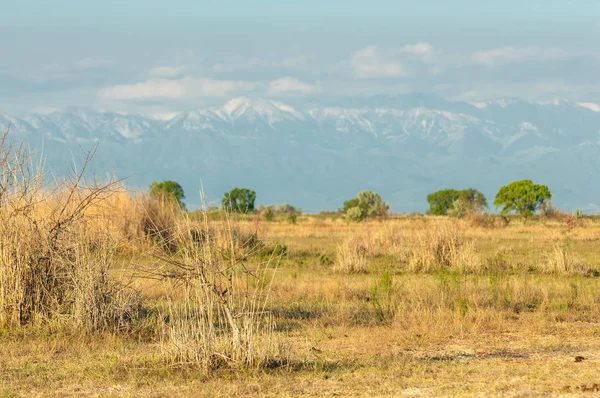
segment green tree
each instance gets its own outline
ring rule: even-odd
[[[387,214],[389,207],[382,199],[379,194],[369,191],[362,191],[355,198],[345,201],[342,211],[350,220],[359,221],[371,216],[383,216]]]
[[[427,213],[434,215],[446,215],[451,208],[453,204],[459,197],[460,192],[454,189],[444,189],[427,195],[427,200],[430,207]]]
[[[185,197],[184,191],[180,184],[174,181],[168,180],[158,182],[154,182],[150,185],[149,196],[157,200],[165,201],[170,202],[174,202],[178,204],[180,208],[185,209],[185,205],[183,201]]]
[[[249,213],[255,211],[255,206],[256,192],[245,188],[235,188],[230,191],[224,194],[224,198],[222,200],[222,204],[224,208],[228,210],[243,213]]]
[[[514,211],[522,216],[528,216],[532,215],[537,211],[539,207],[552,198],[549,188],[545,185],[535,184],[530,180],[522,180],[513,182],[500,188],[495,198],[494,203],[495,207],[502,207],[500,214],[505,215]]]

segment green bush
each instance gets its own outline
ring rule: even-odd
[[[369,191],[361,191],[356,197],[345,202],[342,211],[346,216],[347,219],[354,221],[361,221],[370,216],[386,216],[389,207],[382,199],[379,194]]]

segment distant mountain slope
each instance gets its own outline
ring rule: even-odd
[[[529,178],[550,186],[556,205],[568,210],[578,207],[596,213],[600,204],[600,110],[599,104],[558,101],[542,104],[511,98],[476,103],[452,102],[434,96],[417,94],[394,97],[375,97],[302,108],[271,100],[242,97],[230,100],[223,105],[180,114],[168,120],[131,115],[85,111],[31,115],[21,118],[0,114],[0,128],[10,125],[14,137],[43,152],[49,166],[57,170],[74,157],[81,160],[82,151],[99,141],[101,146],[91,169],[101,176],[114,171],[119,176],[129,176],[130,185],[145,188],[154,180],[173,179],[184,185],[191,208],[198,205],[201,180],[208,196],[216,200],[227,190],[235,186],[255,188],[261,203],[290,203],[309,211],[338,208],[345,199],[364,189],[379,191],[395,211],[424,211],[426,193],[448,187],[481,189],[491,200],[499,187],[515,179]]]

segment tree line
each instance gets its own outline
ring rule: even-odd
[[[501,215],[515,213],[521,216],[531,216],[551,200],[552,196],[548,187],[544,185],[534,183],[530,180],[521,180],[512,182],[500,188],[494,199],[493,205],[500,210]],[[435,215],[448,215],[458,217],[463,217],[481,212],[488,208],[488,203],[485,195],[476,189],[470,188],[462,190],[444,189],[430,194],[426,197],[429,207],[426,214]],[[255,207],[256,192],[246,188],[235,188],[224,194],[221,203],[222,209],[232,212],[245,213],[253,213],[259,211],[265,214],[265,218],[272,219],[275,214],[286,214],[295,222],[296,215],[301,214],[301,210],[287,204],[276,206],[272,205]],[[345,201],[339,212],[344,214],[349,220],[360,221],[368,218],[385,216],[390,208],[378,193],[366,190],[358,193],[356,197]],[[173,203],[185,210],[185,195],[182,186],[174,181],[167,180],[160,182],[152,182],[149,193],[152,198]]]
[[[505,215],[513,213],[526,217],[535,214],[541,206],[548,203],[552,197],[549,189],[546,185],[536,184],[529,180],[520,180],[511,183],[500,188],[495,197],[493,204],[496,208],[500,208],[500,214]],[[467,215],[480,212],[488,207],[487,200],[484,194],[475,189],[470,188],[465,190],[446,189],[435,192],[427,196],[427,200],[429,204],[428,214],[439,215],[451,215],[459,217],[463,217]]]

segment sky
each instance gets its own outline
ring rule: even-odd
[[[600,2],[593,0],[498,1],[446,0],[435,1],[279,0],[181,1],[130,0],[126,1],[50,0],[0,0],[0,112],[19,114],[31,112],[45,113],[74,107],[163,116],[222,103],[236,96],[257,96],[297,104],[379,95],[396,95],[414,92],[435,94],[448,99],[474,102],[501,97],[517,97],[533,101],[550,101],[558,98],[575,101],[600,103]]]

